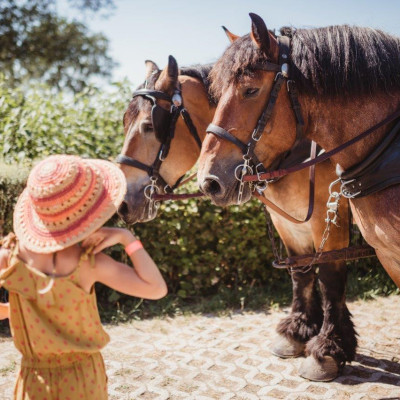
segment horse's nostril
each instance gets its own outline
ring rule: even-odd
[[[206,178],[203,183],[201,187],[202,191],[207,195],[211,195],[211,196],[219,194],[221,191],[221,186],[218,181],[210,178]]]
[[[126,217],[128,215],[129,211],[128,204],[124,201],[123,201],[118,209],[118,214],[122,217]]]

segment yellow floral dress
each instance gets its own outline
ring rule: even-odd
[[[24,264],[17,256],[17,245],[11,253],[7,269],[0,271],[0,285],[6,288],[9,292],[11,330],[15,345],[22,354],[22,360],[14,391],[14,400],[100,400],[107,399],[107,379],[104,363],[100,351],[109,341],[109,336],[103,329],[100,321],[94,288],[89,294],[79,286],[79,265],[69,276],[57,277],[51,289],[44,293],[39,293],[49,285],[49,276]]]

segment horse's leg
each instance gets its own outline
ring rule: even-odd
[[[357,343],[356,334],[350,313],[345,302],[345,294],[347,274],[346,262],[339,261],[319,265],[319,285],[322,298],[322,305],[324,314],[322,326],[320,332],[307,343],[306,350],[307,359],[303,363],[300,369],[300,375],[310,380],[323,381],[328,381],[337,377],[345,363],[354,360]],[[342,216],[340,229],[331,228],[331,234],[325,246],[324,251],[346,247],[348,243],[348,218]],[[321,226],[315,226],[313,231],[317,249],[322,235]]]
[[[319,272],[319,281],[322,298],[324,317],[322,326],[318,335],[314,337],[307,343],[306,350],[307,359],[303,363],[299,371],[301,376],[311,380],[322,381],[328,381],[336,378],[340,372],[345,362],[350,362],[354,360],[357,343],[356,334],[350,313],[345,302],[345,292],[347,272],[346,271],[346,266],[344,262],[336,262],[338,263],[321,264]]]
[[[322,323],[322,310],[320,302],[320,298],[316,286],[316,277],[315,270],[313,269],[305,273],[297,272],[291,273],[293,296],[290,314],[279,322],[277,327],[277,331],[279,335],[277,339],[272,345],[271,352],[276,355],[283,358],[294,357],[301,355],[304,351],[306,343],[314,336],[318,334]],[[298,255],[312,252],[313,246],[312,237],[309,230],[302,227],[295,227],[277,215],[270,214],[277,230],[284,243],[288,253],[291,255]]]

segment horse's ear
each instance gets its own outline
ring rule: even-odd
[[[270,38],[268,30],[262,18],[256,14],[250,13],[250,17],[252,21],[251,38],[260,49],[266,54],[268,54],[270,50]]]
[[[146,79],[148,79],[152,73],[153,74],[154,72],[158,72],[159,70],[158,66],[152,61],[150,60],[145,60],[146,74]]]
[[[227,36],[230,42],[232,43],[237,40],[240,36],[236,35],[232,33],[224,26],[222,26],[222,28]]]
[[[156,83],[156,88],[163,91],[172,96],[174,91],[178,84],[178,77],[179,71],[177,62],[174,57],[170,55],[168,60],[168,64],[166,68],[162,72],[159,78]]]

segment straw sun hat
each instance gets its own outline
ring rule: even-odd
[[[79,242],[98,229],[114,214],[124,197],[126,190],[126,180],[121,170],[111,162],[91,159],[83,159],[77,156],[61,155],[54,155],[38,163],[32,170],[28,178],[27,186],[19,198],[14,213],[14,230],[19,240],[29,250],[39,253],[52,253],[70,246]]]

